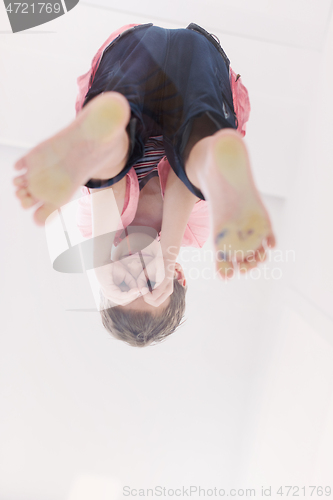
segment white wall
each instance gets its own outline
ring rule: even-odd
[[[304,145],[297,170],[297,176],[286,207],[289,215],[287,225],[286,240],[291,243],[297,255],[294,272],[291,278],[291,285],[333,319],[333,267],[332,263],[333,245],[332,223],[333,205],[332,189],[333,185],[333,86],[333,23],[332,17],[323,53],[312,67],[315,73],[317,82],[314,100],[308,103],[307,131],[304,140]]]
[[[285,207],[285,218],[286,230],[282,232],[281,247],[295,249],[295,261],[287,274],[287,283],[283,291],[284,310],[277,328],[276,343],[273,348],[260,408],[253,437],[253,451],[249,458],[247,479],[269,485],[330,485],[333,467],[332,439],[333,421],[332,407],[333,395],[333,267],[332,263],[333,243],[332,226],[333,204],[332,192],[333,184],[333,29],[332,18],[323,53],[314,68],[317,80],[316,97],[308,106],[307,130],[295,180]],[[308,499],[311,491],[307,490]]]
[[[2,323],[0,341],[0,500],[65,500],[80,476],[103,476],[98,484],[110,485],[114,476],[123,485],[149,487],[161,484],[171,488],[191,484],[206,486],[260,487],[268,482],[329,481],[332,468],[333,421],[332,272],[332,239],[330,235],[332,207],[332,36],[332,22],[325,42],[331,4],[328,0],[280,2],[220,2],[212,4],[182,1],[163,5],[146,1],[139,4],[97,6],[81,3],[67,15],[37,29],[12,35],[1,3],[0,46],[1,65],[0,92],[0,158],[2,171],[1,220],[1,307]],[[29,148],[73,119],[77,75],[87,70],[96,49],[115,28],[130,22],[149,22],[175,28],[194,20],[219,36],[235,68],[242,76],[251,93],[252,113],[247,139],[256,177],[273,221],[282,262],[273,251],[264,277],[263,266],[257,278],[234,280],[226,284],[202,277],[203,268],[213,273],[213,263],[201,253],[195,265],[200,277],[190,276],[191,265],[181,255],[189,283],[187,320],[178,333],[159,346],[145,350],[132,349],[112,339],[104,331],[97,313],[70,312],[69,309],[95,308],[86,277],[55,273],[51,268],[44,231],[32,224],[30,212],[23,212],[13,195],[12,164]],[[271,277],[275,267],[282,271],[281,280]]]

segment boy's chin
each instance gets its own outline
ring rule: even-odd
[[[117,247],[113,247],[112,252],[112,260],[119,260],[132,254],[139,252],[144,256],[156,257],[157,250],[152,243],[160,244],[157,240],[152,237],[152,231],[156,232],[154,229],[142,226],[142,231],[137,227],[135,227],[135,231],[131,231],[118,245]]]

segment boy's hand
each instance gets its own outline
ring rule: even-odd
[[[95,273],[99,282],[100,282],[103,293],[108,300],[118,305],[125,305],[131,302],[137,298],[139,294],[139,290],[136,281],[126,268],[122,264],[119,260],[110,264],[95,269]]]
[[[146,269],[142,271],[137,280],[138,286],[143,296],[145,302],[156,307],[162,304],[173,292],[173,274],[172,269],[167,269],[164,259],[161,255],[157,255],[152,261],[147,264]],[[152,292],[150,292],[147,281],[148,278],[152,289]]]
[[[157,307],[163,303],[173,292],[173,286],[174,282],[173,278],[166,276],[164,280],[159,285],[155,285],[155,287],[152,292],[146,293],[143,297],[145,302],[155,307]]]

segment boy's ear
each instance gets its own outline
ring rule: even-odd
[[[178,263],[176,263],[175,266],[175,277],[179,283],[183,286],[186,286],[186,281],[184,272],[181,265]]]

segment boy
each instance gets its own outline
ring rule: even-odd
[[[176,317],[171,298],[179,284],[186,292],[183,272],[176,260],[181,245],[202,246],[207,236],[207,219],[209,215],[215,246],[216,267],[223,278],[230,278],[238,267],[244,273],[265,259],[265,246],[274,247],[275,241],[268,214],[253,183],[247,151],[242,140],[249,111],[247,91],[230,67],[229,60],[217,40],[202,28],[192,23],[187,29],[169,30],[148,24],[126,26],[112,34],[95,56],[90,71],[78,79],[80,90],[76,105],[77,117],[71,125],[35,148],[14,165],[17,170],[26,169],[26,173],[13,180],[23,207],[31,207],[39,201],[43,204],[35,211],[34,218],[37,224],[43,224],[50,213],[68,201],[79,186],[84,184],[87,192],[105,191],[98,204],[92,200],[93,236],[111,233],[112,224],[105,223],[105,209],[110,203],[110,185],[125,227],[152,228],[159,237],[165,277],[157,280],[153,291],[142,285],[156,272],[156,254],[145,260],[147,269],[143,268],[137,252],[121,253],[111,271],[107,265],[96,267],[96,274],[101,283],[104,298],[120,304],[121,317],[118,321],[117,336],[122,333],[126,308],[128,317],[147,316],[130,342],[134,345],[146,345],[171,333],[178,324],[167,325]],[[110,249],[114,239],[95,253],[101,252],[100,262],[110,262]],[[152,319],[154,324],[147,335],[147,317]],[[112,330],[115,319],[108,326],[104,311],[103,325]],[[126,281],[127,291],[121,290],[118,285]],[[109,316],[116,314],[120,307],[114,307]],[[133,214],[126,223],[129,207]]]

